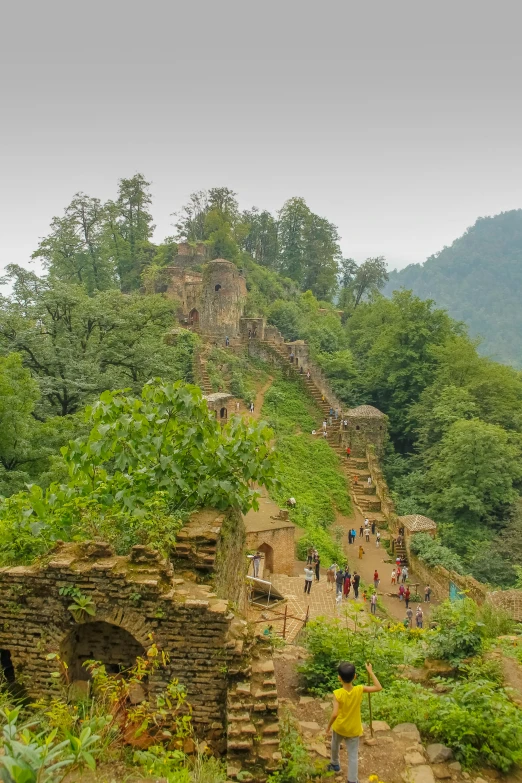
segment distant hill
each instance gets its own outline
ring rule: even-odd
[[[451,316],[466,323],[472,336],[480,336],[483,340],[479,349],[481,353],[502,362],[522,368],[522,209],[502,213],[493,217],[481,218],[449,247],[428,258],[424,264],[412,264],[400,271],[392,271],[383,294],[390,296],[393,290],[405,287],[424,299],[432,298],[440,307],[447,309]]]

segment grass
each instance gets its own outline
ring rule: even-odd
[[[349,515],[351,508],[345,477],[340,468],[339,458],[326,442],[311,435],[321,418],[321,414],[304,391],[294,382],[278,378],[266,393],[262,413],[276,433],[276,447],[279,460],[278,473],[279,487],[271,493],[275,501],[282,505],[293,495],[298,505],[290,512],[291,520],[306,532],[298,545],[298,555],[303,558],[308,547],[316,546],[324,562],[343,561],[344,557],[341,546],[332,527],[336,517],[336,510]]]

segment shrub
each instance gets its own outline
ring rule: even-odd
[[[505,690],[498,687],[497,683],[482,679],[448,684],[449,692],[441,695],[437,695],[419,685],[406,680],[397,680],[373,702],[373,717],[388,721],[392,726],[405,721],[416,723],[423,736],[438,741],[452,748],[457,758],[467,767],[484,763],[505,772],[522,761],[522,713],[510,700]]]
[[[410,545],[411,552],[416,555],[429,566],[432,567],[439,565],[450,571],[454,571],[460,574],[464,574],[465,570],[460,557],[436,540],[432,539],[428,534],[420,533],[412,537]]]
[[[370,626],[358,628],[357,632],[349,628],[340,620],[328,620],[321,618],[309,622],[305,631],[304,644],[310,655],[299,670],[309,691],[321,695],[330,692],[339,686],[337,667],[341,661],[350,661],[355,665],[360,677],[365,676],[364,664],[370,659],[382,684],[387,686],[396,675],[397,666],[401,664],[412,664],[422,657],[418,634],[408,632],[402,626],[400,630],[387,631],[378,621],[372,622]],[[352,624],[362,607],[355,605],[348,611]]]
[[[434,610],[432,618],[438,625],[437,632],[431,636],[428,646],[428,657],[447,660],[454,662],[479,654],[483,647],[483,642],[486,637],[485,626],[481,621],[478,606],[470,599],[465,599],[454,602],[446,601]]]

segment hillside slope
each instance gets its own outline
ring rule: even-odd
[[[522,209],[502,213],[493,217],[481,218],[449,247],[428,258],[424,264],[413,264],[398,272],[392,272],[384,293],[388,295],[402,287],[409,289],[423,299],[433,299],[439,306],[447,309],[451,316],[466,323],[472,336],[482,338],[480,352],[502,362],[522,367],[522,309],[520,305],[522,294]]]

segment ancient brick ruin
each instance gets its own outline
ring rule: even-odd
[[[48,653],[58,653],[67,664],[71,681],[84,682],[90,677],[83,664],[88,659],[100,660],[111,674],[133,667],[137,656],[143,656],[153,642],[169,655],[167,665],[157,670],[148,680],[146,697],[161,692],[174,677],[186,687],[188,703],[193,707],[193,725],[198,736],[205,739],[216,752],[234,751],[238,765],[270,764],[277,749],[277,695],[273,678],[268,675],[270,656],[254,647],[245,621],[229,607],[243,605],[247,563],[243,520],[239,513],[220,514],[210,509],[193,514],[186,526],[179,532],[172,563],[144,546],[134,546],[128,556],[117,556],[106,542],[59,543],[41,564],[0,568],[0,639],[1,661],[6,678],[17,683],[33,698],[53,693],[59,685],[51,673],[56,670],[56,660],[47,660]],[[93,601],[94,615],[79,616],[68,608],[73,600],[63,588],[74,588]],[[262,679],[255,668],[264,667]]]

